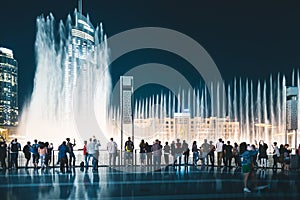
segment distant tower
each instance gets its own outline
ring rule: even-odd
[[[129,131],[131,132],[130,136],[132,137],[132,142],[134,139],[134,133],[133,120],[132,105],[133,99],[132,101],[133,89],[133,77],[131,76],[121,76],[120,79],[120,96],[121,124],[121,148],[123,151],[123,145],[124,141],[123,140],[123,134],[125,129],[128,133]]]
[[[82,14],[82,0],[78,0],[78,12]]]
[[[90,111],[91,107],[91,103],[92,89],[92,84],[91,84],[93,77],[91,66],[95,65],[96,61],[95,52],[95,29],[88,17],[85,17],[82,12],[82,1],[78,0],[78,11],[75,11],[72,19],[71,38],[70,44],[68,46],[68,51],[67,60],[64,72],[65,94],[65,116],[69,119],[72,115],[73,109],[72,107],[74,91],[75,88],[81,92],[79,103],[83,106],[87,106],[82,108],[86,113],[87,116]]]
[[[18,76],[18,62],[14,59],[12,50],[6,48],[0,47],[0,89],[1,93],[0,98],[0,126],[9,126],[16,127],[18,124],[18,80],[17,82]]]

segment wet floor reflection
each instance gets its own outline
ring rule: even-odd
[[[243,194],[243,175],[240,169],[233,168],[197,167],[187,166],[163,168],[157,171],[153,171],[149,168],[136,166],[127,168],[121,167],[114,169],[106,167],[100,167],[98,171],[94,172],[90,169],[86,169],[74,168],[70,173],[60,174],[57,169],[36,170],[34,169],[23,169],[7,171],[1,171],[0,176],[1,199],[101,199],[115,199],[131,197],[164,199],[221,199],[225,198],[236,199],[244,198],[267,199],[281,198],[298,199],[299,193],[300,177],[299,172],[294,171],[287,173],[279,171],[258,169],[251,179],[249,186],[253,188],[258,186],[269,185],[266,189],[248,194]]]

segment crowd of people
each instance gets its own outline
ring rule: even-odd
[[[53,145],[52,143],[39,141],[39,142],[35,139],[33,145],[29,140],[23,148],[22,148],[20,143],[18,142],[17,138],[13,139],[10,143],[7,143],[5,139],[2,136],[0,139],[0,156],[1,168],[5,170],[6,169],[18,169],[19,167],[18,159],[20,151],[21,152],[23,152],[26,160],[25,164],[25,168],[28,168],[28,166],[31,159],[35,169],[36,168],[40,167],[44,169],[49,166],[50,162],[52,161],[52,157]],[[8,163],[8,166],[5,164]],[[39,167],[39,163],[40,161],[40,165]],[[6,161],[7,158],[7,163]]]
[[[139,157],[141,166],[154,166],[154,169],[160,169],[163,157],[165,166],[173,166],[174,168],[182,165],[182,157],[184,165],[192,165],[197,166],[200,160],[200,165],[207,166],[227,167],[231,168],[234,166],[243,168],[243,172],[247,173],[248,171],[245,166],[250,164],[251,169],[259,167],[263,168],[267,167],[268,154],[272,153],[273,161],[273,168],[277,169],[279,163],[282,170],[288,171],[290,167],[290,150],[288,144],[278,146],[276,142],[272,143],[271,148],[262,140],[258,143],[252,144],[247,144],[245,149],[243,142],[239,145],[235,142],[232,146],[230,141],[226,142],[220,138],[214,145],[213,141],[208,142],[206,138],[201,145],[197,145],[197,141],[193,141],[191,146],[184,140],[177,139],[170,144],[166,141],[164,145],[157,139],[151,144],[141,139],[139,146]],[[0,160],[2,169],[9,169],[18,168],[18,160],[19,152],[23,151],[26,160],[25,167],[27,168],[31,159],[35,168],[39,167],[43,169],[49,166],[52,159],[53,144],[48,142],[39,142],[35,139],[32,145],[29,140],[23,148],[16,138],[7,144],[4,138],[0,138]],[[58,160],[56,164],[60,166],[60,173],[68,172],[75,164],[76,159],[73,148],[76,144],[76,141],[71,142],[69,137],[58,146]],[[88,168],[91,159],[92,161],[92,169],[97,171],[98,167],[100,141],[95,138],[89,138],[89,143],[85,140],[83,148],[84,161],[80,165]],[[133,155],[135,147],[133,142],[129,136],[125,143],[124,148],[124,164],[127,166],[133,165]],[[118,147],[117,143],[111,138],[106,147],[109,154],[109,166],[115,166],[117,157]],[[243,152],[251,152],[251,158],[249,163],[247,155],[243,156]],[[300,159],[300,144],[297,153]],[[192,162],[189,164],[189,158],[192,154]],[[8,166],[6,166],[6,158],[8,162]]]
[[[213,141],[208,142],[206,138],[201,145],[197,145],[197,141],[192,141],[191,150],[188,144],[184,139],[182,142],[178,139],[170,144],[167,141],[164,146],[157,138],[152,145],[142,139],[139,145],[139,153],[141,166],[149,165],[160,166],[161,164],[161,159],[163,156],[165,165],[180,166],[182,163],[182,156],[184,161],[183,165],[193,164],[191,165],[198,166],[198,161],[202,162],[199,165],[223,167],[242,167],[242,162],[241,147],[235,142],[232,146],[230,141],[225,142],[221,138],[214,144]],[[267,161],[270,154],[273,156],[273,169],[281,168],[284,170],[289,170],[290,156],[291,151],[288,144],[277,146],[277,142],[273,142],[272,149],[268,149],[268,145],[262,140],[260,142],[251,145],[247,143],[247,149],[257,152],[252,157],[252,163],[253,167],[267,168]],[[125,165],[131,165],[132,161],[134,145],[130,137],[129,137],[125,144]],[[192,156],[192,163],[189,163],[190,151]],[[170,158],[174,158],[171,164],[170,162]],[[300,144],[298,152],[300,152]],[[215,156],[216,158],[216,164],[215,161]]]

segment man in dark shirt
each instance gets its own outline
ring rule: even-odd
[[[125,143],[125,165],[129,166],[127,165],[133,165],[133,156],[134,144],[131,140],[131,137],[128,137],[128,139]],[[126,165],[126,160],[127,160],[127,164]]]
[[[231,167],[231,164],[233,155],[232,153],[233,147],[230,143],[230,141],[227,141],[227,145],[223,148],[225,148],[225,153],[226,165],[227,167]]]
[[[74,143],[73,145],[70,141],[70,138],[66,138],[67,142],[67,151],[69,154],[69,167],[71,168],[72,166],[75,167],[75,161],[76,159],[73,149],[73,147],[76,145],[75,140],[74,138]]]
[[[5,160],[7,156],[7,146],[6,142],[4,138],[0,136],[0,160],[2,169],[6,169],[6,164]]]
[[[182,149],[184,157],[184,161],[185,165],[188,165],[188,161],[189,155],[190,149],[189,151],[188,145],[185,140],[183,140]]]
[[[17,170],[18,168],[18,151],[21,151],[21,147],[20,143],[17,142],[17,138],[13,139],[9,146],[10,152],[10,157],[9,168],[12,168],[14,166]]]

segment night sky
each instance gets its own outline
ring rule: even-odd
[[[230,82],[235,77],[248,78],[252,80],[266,79],[272,74],[283,73],[289,78],[293,69],[298,69],[300,62],[300,1],[252,1],[248,4],[243,1],[202,1],[198,0],[192,1],[156,0],[149,1],[131,0],[121,1],[83,0],[83,14],[89,13],[92,23],[96,25],[102,22],[104,26],[104,30],[108,37],[112,36],[123,31],[140,27],[162,27],[172,29],[188,35],[202,45],[210,55],[218,67],[224,80]],[[12,49],[19,64],[19,108],[31,94],[35,69],[34,45],[36,30],[36,19],[40,14],[48,15],[51,11],[57,21],[61,19],[65,21],[68,14],[73,12],[77,5],[77,0],[29,0],[25,1],[15,0],[2,0],[0,4],[0,46]],[[156,50],[140,50],[121,57],[111,65],[111,71],[113,84],[117,81],[118,77],[134,66],[149,62],[162,63],[176,68],[192,82],[199,77],[193,77],[191,66],[183,60],[174,55]],[[145,86],[147,92],[152,91]]]

